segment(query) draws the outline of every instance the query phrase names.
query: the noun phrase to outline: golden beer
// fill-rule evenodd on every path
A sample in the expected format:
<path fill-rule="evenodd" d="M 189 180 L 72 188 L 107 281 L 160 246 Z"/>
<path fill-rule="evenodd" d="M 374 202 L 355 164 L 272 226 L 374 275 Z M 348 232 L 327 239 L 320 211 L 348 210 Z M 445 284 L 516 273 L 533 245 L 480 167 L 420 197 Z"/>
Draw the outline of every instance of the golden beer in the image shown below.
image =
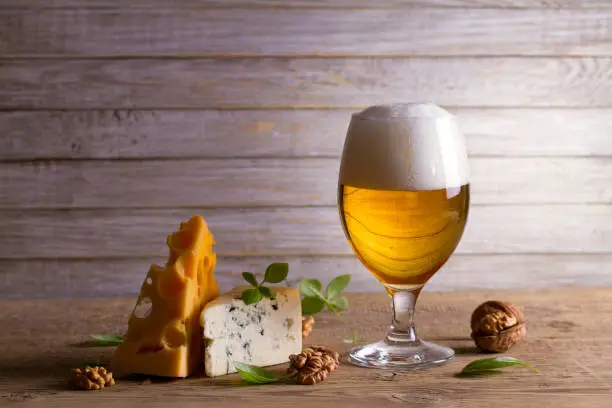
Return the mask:
<path fill-rule="evenodd" d="M 469 184 L 457 188 L 417 191 L 402 191 L 367 189 L 343 185 L 339 186 L 339 207 L 343 228 L 351 246 L 362 263 L 383 283 L 390 292 L 397 290 L 414 290 L 424 285 L 431 276 L 441 268 L 454 251 L 462 236 L 466 222 L 469 205 Z"/>

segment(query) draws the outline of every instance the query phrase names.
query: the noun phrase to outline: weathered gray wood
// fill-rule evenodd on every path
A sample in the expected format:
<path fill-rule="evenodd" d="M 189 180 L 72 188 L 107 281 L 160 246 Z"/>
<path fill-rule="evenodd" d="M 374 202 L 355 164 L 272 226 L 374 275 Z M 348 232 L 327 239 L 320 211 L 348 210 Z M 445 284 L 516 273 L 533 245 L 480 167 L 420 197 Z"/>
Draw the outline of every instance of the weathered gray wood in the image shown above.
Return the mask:
<path fill-rule="evenodd" d="M 426 290 L 445 291 L 484 288 L 528 288 L 533 289 L 566 286 L 612 286 L 612 274 L 607 270 L 612 261 L 612 255 L 515 254 L 501 255 L 458 255 L 452 257 L 442 270 L 436 274 L 426 286 Z M 0 261 L 0 299 L 63 298 L 81 298 L 127 296 L 137 294 L 150 263 L 164 264 L 165 257 L 143 258 L 70 260 L 63 259 L 11 260 Z M 241 272 L 246 270 L 261 275 L 269 263 L 283 261 L 290 263 L 290 273 L 286 285 L 295 287 L 303 277 L 317 278 L 325 284 L 333 277 L 348 273 L 352 275 L 348 291 L 359 292 L 383 291 L 382 286 L 354 256 L 334 257 L 278 257 L 237 258 L 219 257 L 214 274 L 223 291 L 243 283 Z"/>
<path fill-rule="evenodd" d="M 0 163 L 0 209 L 103 208 L 225 207 L 336 205 L 339 158 L 310 158 L 305 159 L 233 159 L 118 161 L 81 161 Z M 612 158 L 471 158 L 470 165 L 472 202 L 476 204 L 612 203 Z"/>
<path fill-rule="evenodd" d="M 0 139 L 0 159 L 107 158 L 195 157 L 212 158 L 237 157 L 301 157 L 324 156 L 339 157 L 352 110 L 339 110 L 175 111 L 134 111 L 130 110 L 102 111 L 26 111 L 0 112 L 0 127 L 3 135 Z M 495 156 L 599 156 L 612 155 L 612 109 L 472 109 L 450 108 L 458 120 L 464 134 L 470 156 L 482 155 Z"/>
<path fill-rule="evenodd" d="M 165 236 L 177 228 L 179 223 L 196 213 L 203 214 L 216 238 L 218 254 L 228 256 L 267 255 L 272 256 L 305 255 L 345 255 L 351 252 L 340 225 L 338 210 L 334 207 L 293 208 L 146 210 L 1 211 L 0 217 L 3 233 L 0 259 L 138 257 L 165 256 Z M 611 207 L 604 205 L 547 205 L 533 206 L 511 205 L 473 206 L 466 231 L 458 249 L 458 253 L 476 254 L 544 253 L 611 253 L 612 227 Z"/>
<path fill-rule="evenodd" d="M 66 8 L 70 7 L 91 8 L 169 8 L 175 9 L 196 7 L 219 8 L 265 8 L 269 7 L 294 8 L 372 8 L 376 9 L 412 6 L 430 7 L 493 8 L 567 8 L 571 9 L 600 8 L 611 8 L 611 3 L 607 0 L 387 0 L 383 3 L 366 0 L 229 0 L 183 0 L 179 3 L 170 4 L 165 0 L 131 0 L 129 4 L 122 0 L 3 0 L 0 4 L 0 8 L 30 7 L 35 8 Z"/>
<path fill-rule="evenodd" d="M 612 58 L 420 58 L 396 59 L 247 58 L 241 59 L 153 60 L 37 60 L 7 61 L 0 64 L 0 108 L 145 108 L 334 107 L 363 107 L 369 104 L 429 100 L 447 106 L 528 107 L 600 107 L 612 105 Z"/>
<path fill-rule="evenodd" d="M 612 55 L 612 9 L 604 10 L 448 9 L 427 9 L 417 8 L 354 10 L 280 9 L 271 10 L 231 9 L 220 10 L 198 8 L 185 10 L 169 9 L 71 10 L 44 11 L 0 10 L 0 27 L 4 27 L 0 50 L 2 56 L 150 56 L 263 55 L 358 55 L 362 56 L 517 55 Z"/>

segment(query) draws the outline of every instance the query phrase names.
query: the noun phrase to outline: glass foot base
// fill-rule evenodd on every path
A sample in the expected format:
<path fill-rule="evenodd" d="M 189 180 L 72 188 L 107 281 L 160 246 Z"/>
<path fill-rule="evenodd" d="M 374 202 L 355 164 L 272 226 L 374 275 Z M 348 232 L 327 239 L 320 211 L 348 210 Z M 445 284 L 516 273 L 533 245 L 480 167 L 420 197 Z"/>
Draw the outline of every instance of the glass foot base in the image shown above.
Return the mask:
<path fill-rule="evenodd" d="M 440 365 L 445 363 L 452 359 L 455 353 L 451 348 L 446 347 L 431 343 L 418 340 L 407 345 L 405 344 L 390 343 L 383 341 L 355 348 L 349 352 L 348 361 L 352 364 L 364 367 L 383 369 L 402 370 L 413 370 L 426 368 Z"/>

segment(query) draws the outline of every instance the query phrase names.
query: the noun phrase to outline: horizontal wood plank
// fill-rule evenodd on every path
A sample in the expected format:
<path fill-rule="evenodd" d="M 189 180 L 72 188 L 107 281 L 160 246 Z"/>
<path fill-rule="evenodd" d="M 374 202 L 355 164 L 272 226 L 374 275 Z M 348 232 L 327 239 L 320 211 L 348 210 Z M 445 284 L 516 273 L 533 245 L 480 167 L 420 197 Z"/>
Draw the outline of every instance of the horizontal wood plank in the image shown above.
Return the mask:
<path fill-rule="evenodd" d="M 5 61 L 0 64 L 0 109 L 37 108 L 77 108 L 180 108 L 361 107 L 373 104 L 429 100 L 444 106 L 485 107 L 597 107 L 612 106 L 612 58 L 416 58 L 401 59 L 240 58 L 234 59 L 158 60 L 25 60 Z"/>
<path fill-rule="evenodd" d="M 3 227 L 3 240 L 0 250 L 0 259 L 138 257 L 161 256 L 166 255 L 165 236 L 177 228 L 179 223 L 196 213 L 203 214 L 216 238 L 218 255 L 231 256 L 263 255 L 276 256 L 301 255 L 346 255 L 352 253 L 341 228 L 337 207 L 308 207 L 302 208 L 143 210 L 0 211 L 0 223 Z M 473 206 L 465 233 L 456 252 L 464 254 L 555 253 L 611 253 L 610 244 L 612 237 L 612 206 L 600 205 L 545 205 L 539 206 L 497 205 L 493 206 Z"/>
<path fill-rule="evenodd" d="M 358 10 L 276 9 L 257 10 L 249 9 L 127 9 L 118 10 L 66 10 L 48 11 L 0 10 L 0 27 L 4 27 L 0 43 L 0 53 L 3 57 L 58 56 L 98 57 L 103 56 L 181 56 L 240 55 L 337 55 L 382 56 L 499 55 L 612 55 L 612 9 L 604 10 L 433 9 L 411 8 Z"/>
<path fill-rule="evenodd" d="M 151 111 L 115 110 L 67 111 L 28 111 L 0 112 L 0 128 L 5 136 L 0 139 L 0 159 L 11 160 L 69 158 L 79 159 L 200 157 L 205 158 L 258 157 L 339 157 L 352 110 L 325 110 Z M 612 156 L 612 109 L 473 109 L 449 108 L 455 115 L 464 134 L 470 156 Z"/>
<path fill-rule="evenodd" d="M 457 255 L 452 257 L 442 270 L 435 275 L 426 287 L 426 291 L 448 291 L 473 289 L 516 288 L 533 289 L 566 286 L 612 286 L 612 275 L 607 270 L 612 261 L 612 255 L 515 254 L 503 255 Z M 8 260 L 0 261 L 0 299 L 73 298 L 132 296 L 138 293 L 143 278 L 151 263 L 163 264 L 166 260 L 161 257 L 143 258 L 72 260 L 58 259 L 43 259 L 16 261 Z M 269 263 L 283 261 L 290 263 L 290 273 L 286 285 L 296 287 L 302 278 L 316 278 L 325 283 L 333 277 L 343 274 L 351 274 L 351 282 L 347 290 L 354 292 L 370 292 L 383 291 L 382 286 L 363 266 L 355 257 L 282 257 L 235 258 L 219 257 L 215 271 L 215 276 L 224 292 L 244 282 L 240 275 L 242 271 L 249 271 L 260 275 Z"/>
<path fill-rule="evenodd" d="M 39 9 L 68 8 L 78 7 L 83 9 L 104 8 L 170 8 L 174 9 L 198 7 L 217 8 L 266 8 L 270 7 L 279 8 L 322 8 L 326 9 L 347 8 L 357 8 L 376 9 L 412 6 L 423 7 L 478 8 L 484 7 L 491 8 L 529 8 L 533 9 L 550 8 L 567 8 L 572 9 L 599 8 L 612 8 L 612 4 L 607 0 L 465 0 L 387 0 L 383 3 L 364 0 L 222 0 L 183 0 L 179 3 L 170 4 L 165 0 L 132 0 L 127 5 L 125 1 L 119 0 L 3 0 L 0 4 L 0 8 L 26 8 L 30 7 Z"/>
<path fill-rule="evenodd" d="M 304 159 L 229 159 L 138 161 L 80 161 L 0 163 L 0 209 L 129 208 L 232 207 L 336 205 L 339 158 L 310 158 Z M 470 165 L 472 202 L 476 204 L 612 203 L 612 158 L 471 158 Z"/>

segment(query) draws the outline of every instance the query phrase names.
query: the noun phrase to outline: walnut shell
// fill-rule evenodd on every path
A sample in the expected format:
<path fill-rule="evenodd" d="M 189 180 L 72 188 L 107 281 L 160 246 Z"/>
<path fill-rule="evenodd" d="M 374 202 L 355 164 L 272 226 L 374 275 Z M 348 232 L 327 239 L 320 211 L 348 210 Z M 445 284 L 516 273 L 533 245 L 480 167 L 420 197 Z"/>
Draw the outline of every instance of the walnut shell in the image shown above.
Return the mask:
<path fill-rule="evenodd" d="M 505 352 L 520 342 L 526 334 L 525 319 L 523 313 L 514 305 L 510 303 L 499 301 L 487 301 L 480 305 L 472 314 L 471 321 L 472 337 L 479 348 L 485 351 L 494 352 Z"/>

